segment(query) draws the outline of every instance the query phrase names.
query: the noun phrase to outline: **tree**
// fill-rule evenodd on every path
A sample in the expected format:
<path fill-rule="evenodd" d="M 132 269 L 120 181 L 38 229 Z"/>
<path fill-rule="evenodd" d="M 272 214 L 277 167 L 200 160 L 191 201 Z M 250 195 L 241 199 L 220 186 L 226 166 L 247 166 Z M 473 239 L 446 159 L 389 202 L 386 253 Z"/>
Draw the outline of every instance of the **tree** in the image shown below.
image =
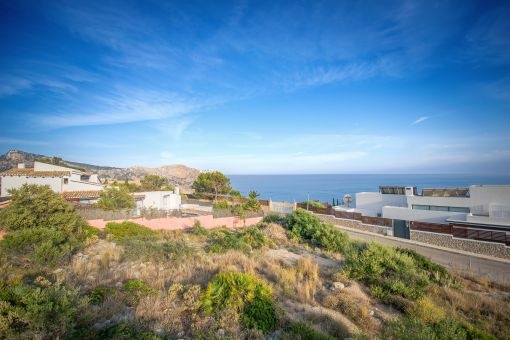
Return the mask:
<path fill-rule="evenodd" d="M 220 172 L 218 171 L 213 172 L 201 173 L 194 182 L 192 186 L 196 193 L 200 195 L 207 194 L 214 194 L 214 199 L 217 200 L 219 194 L 226 194 L 230 193 L 232 189 L 230 185 L 230 179 Z"/>
<path fill-rule="evenodd" d="M 146 175 L 141 181 L 141 191 L 152 191 L 167 190 L 169 191 L 174 190 L 174 187 L 170 185 L 169 181 L 167 178 L 156 175 Z"/>
<path fill-rule="evenodd" d="M 123 187 L 111 187 L 101 192 L 99 200 L 97 204 L 99 207 L 107 210 L 132 209 L 136 206 L 134 198 L 132 197 L 127 189 Z"/>
<path fill-rule="evenodd" d="M 48 185 L 42 186 L 24 184 L 21 188 L 10 190 L 11 198 L 11 204 L 4 209 L 0 211 L 0 224 L 7 232 L 0 244 L 0 249 L 10 255 L 14 255 L 13 260 L 17 258 L 22 262 L 25 258 L 30 262 L 35 262 L 46 265 L 52 265 L 69 258 L 72 253 L 82 245 L 86 235 L 84 230 L 86 223 L 84 219 L 74 211 L 73 207 L 64 200 L 62 196 L 52 191 Z"/>

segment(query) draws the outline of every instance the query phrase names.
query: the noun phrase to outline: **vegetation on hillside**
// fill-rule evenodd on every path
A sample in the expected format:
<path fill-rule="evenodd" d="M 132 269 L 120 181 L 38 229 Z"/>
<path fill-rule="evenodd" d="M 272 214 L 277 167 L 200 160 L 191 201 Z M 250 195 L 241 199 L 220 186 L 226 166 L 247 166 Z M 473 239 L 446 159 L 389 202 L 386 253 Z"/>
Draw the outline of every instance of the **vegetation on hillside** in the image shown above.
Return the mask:
<path fill-rule="evenodd" d="M 258 225 L 234 230 L 223 228 L 207 230 L 198 223 L 186 231 L 155 231 L 133 222 L 108 223 L 103 233 L 88 227 L 60 197 L 46 187 L 25 187 L 14 193 L 12 205 L 0 212 L 0 221 L 6 232 L 0 246 L 0 338 L 79 339 L 167 339 L 175 338 L 212 339 L 230 338 L 239 339 L 322 339 L 345 338 L 422 339 L 485 339 L 510 337 L 509 290 L 461 278 L 412 251 L 351 241 L 345 234 L 302 209 L 288 216 L 271 215 Z M 52 264 L 35 260 L 36 248 L 47 241 L 45 233 L 40 234 L 38 229 L 48 229 L 61 235 L 56 249 L 66 249 L 65 255 Z M 11 247 L 13 237 L 25 241 L 22 248 Z M 19 231 L 36 230 L 34 234 L 14 237 Z M 55 248 L 53 243 L 46 250 Z"/>
<path fill-rule="evenodd" d="M 98 199 L 97 206 L 106 210 L 132 209 L 135 208 L 136 204 L 133 197 L 126 188 L 119 186 L 121 187 L 111 187 L 101 191 L 99 201 Z"/>
<path fill-rule="evenodd" d="M 207 172 L 199 174 L 191 187 L 195 190 L 195 194 L 199 196 L 209 195 L 213 195 L 216 202 L 219 195 L 226 195 L 230 193 L 232 189 L 230 185 L 230 179 L 220 172 L 218 170 L 213 172 Z"/>

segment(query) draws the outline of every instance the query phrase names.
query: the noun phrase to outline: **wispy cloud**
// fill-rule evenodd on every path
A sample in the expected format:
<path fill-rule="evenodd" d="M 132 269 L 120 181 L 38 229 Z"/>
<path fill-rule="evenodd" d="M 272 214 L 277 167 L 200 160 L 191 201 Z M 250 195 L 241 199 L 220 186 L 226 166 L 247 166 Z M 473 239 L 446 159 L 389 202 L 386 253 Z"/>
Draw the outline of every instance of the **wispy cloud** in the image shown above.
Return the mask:
<path fill-rule="evenodd" d="M 416 125 L 421 123 L 431 118 L 430 116 L 424 116 L 420 117 L 414 121 L 409 125 L 413 126 L 411 125 Z"/>
<path fill-rule="evenodd" d="M 0 138 L 0 145 L 23 145 L 44 146 L 49 145 L 52 143 L 48 141 L 36 140 L 22 139 L 16 138 Z"/>

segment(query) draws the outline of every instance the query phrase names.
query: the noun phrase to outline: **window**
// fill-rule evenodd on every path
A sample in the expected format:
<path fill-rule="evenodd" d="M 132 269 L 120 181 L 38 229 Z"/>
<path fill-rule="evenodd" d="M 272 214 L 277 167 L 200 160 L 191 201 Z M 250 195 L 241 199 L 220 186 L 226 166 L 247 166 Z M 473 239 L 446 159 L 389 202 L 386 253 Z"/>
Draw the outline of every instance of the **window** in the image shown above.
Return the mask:
<path fill-rule="evenodd" d="M 412 205 L 412 209 L 419 210 L 430 210 L 430 206 L 426 205 Z"/>
<path fill-rule="evenodd" d="M 419 210 L 443 211 L 455 212 L 468 213 L 470 212 L 470 209 L 465 207 L 452 207 L 446 206 L 416 205 L 412 205 L 412 209 Z"/>
<path fill-rule="evenodd" d="M 64 182 L 63 180 L 64 184 L 68 184 L 68 178 L 64 178 Z"/>
<path fill-rule="evenodd" d="M 470 213 L 470 208 L 466 207 L 449 207 L 449 211 L 453 212 Z"/>
<path fill-rule="evenodd" d="M 90 176 L 88 175 L 81 175 L 80 178 L 81 181 L 88 181 L 90 180 Z"/>
<path fill-rule="evenodd" d="M 447 206 L 430 206 L 430 210 L 439 211 L 449 211 L 449 207 Z"/>

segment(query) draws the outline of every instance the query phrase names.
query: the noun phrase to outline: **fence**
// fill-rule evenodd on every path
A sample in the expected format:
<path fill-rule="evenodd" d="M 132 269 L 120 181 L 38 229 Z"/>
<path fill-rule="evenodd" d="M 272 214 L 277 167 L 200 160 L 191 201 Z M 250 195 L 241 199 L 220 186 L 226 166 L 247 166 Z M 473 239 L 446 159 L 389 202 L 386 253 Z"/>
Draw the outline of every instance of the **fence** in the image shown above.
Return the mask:
<path fill-rule="evenodd" d="M 410 224 L 410 228 L 413 230 L 432 232 L 441 233 L 452 234 L 452 229 L 451 225 L 443 224 L 431 223 L 425 222 L 411 221 Z"/>
<path fill-rule="evenodd" d="M 503 243 L 508 246 L 510 246 L 510 236 L 506 231 L 501 231 L 477 228 L 472 228 L 464 226 L 460 226 L 453 224 L 440 224 L 423 222 L 411 221 L 410 226 L 412 230 L 431 232 L 451 235 L 456 238 L 460 238 L 477 240 L 491 242 Z"/>
<path fill-rule="evenodd" d="M 75 207 L 75 211 L 84 218 L 88 220 L 99 219 L 106 220 L 104 221 L 116 220 L 129 219 L 137 216 L 136 210 L 121 210 L 111 211 L 93 207 L 84 206 L 76 205 Z"/>

